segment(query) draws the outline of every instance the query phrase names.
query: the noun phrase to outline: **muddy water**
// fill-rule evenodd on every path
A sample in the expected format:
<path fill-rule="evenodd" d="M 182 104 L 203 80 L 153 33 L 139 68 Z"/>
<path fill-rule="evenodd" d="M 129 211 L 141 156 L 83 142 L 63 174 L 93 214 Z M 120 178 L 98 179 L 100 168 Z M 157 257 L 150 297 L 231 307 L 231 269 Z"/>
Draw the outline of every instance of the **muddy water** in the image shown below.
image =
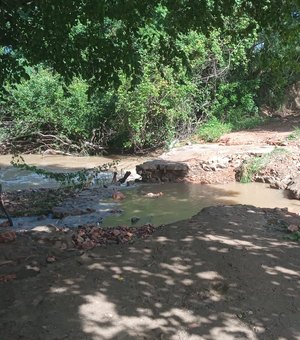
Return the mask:
<path fill-rule="evenodd" d="M 253 183 L 248 184 L 234 183 L 222 185 L 182 184 L 166 184 L 159 186 L 152 185 L 150 186 L 146 185 L 135 189 L 125 191 L 126 199 L 118 205 L 124 212 L 118 216 L 111 216 L 104 220 L 103 226 L 113 226 L 125 224 L 130 226 L 132 217 L 139 217 L 142 219 L 136 223 L 152 223 L 156 225 L 169 223 L 188 218 L 197 213 L 204 207 L 220 204 L 248 204 L 260 207 L 272 208 L 279 207 L 281 208 L 288 207 L 289 211 L 300 212 L 300 201 L 287 199 L 287 194 L 283 191 L 268 188 L 265 184 Z M 145 198 L 144 192 L 158 192 L 162 191 L 164 195 L 157 198 Z"/>
<path fill-rule="evenodd" d="M 270 189 L 265 185 L 257 183 L 244 184 L 234 183 L 223 185 L 208 185 L 185 184 L 146 185 L 126 190 L 126 199 L 118 206 L 124 212 L 104 219 L 103 226 L 114 226 L 122 224 L 131 225 L 131 217 L 139 217 L 140 221 L 136 224 L 146 223 L 163 224 L 169 223 L 190 217 L 198 212 L 204 207 L 219 204 L 248 204 L 260 207 L 279 208 L 287 207 L 289 211 L 300 212 L 300 201 L 288 199 L 285 191 Z M 144 162 L 150 158 L 117 156 L 111 157 L 80 157 L 58 156 L 24 155 L 26 163 L 45 168 L 49 170 L 62 172 L 95 167 L 117 159 L 121 162 L 116 166 L 119 173 L 130 170 L 134 173 L 135 165 Z M 48 187 L 56 187 L 57 183 L 27 171 L 21 171 L 10 166 L 11 156 L 0 156 L 0 181 L 5 191 L 29 188 Z M 161 191 L 165 194 L 161 197 L 155 198 L 145 198 L 144 193 Z"/>
<path fill-rule="evenodd" d="M 107 163 L 111 163 L 114 161 L 118 161 L 115 167 L 118 172 L 121 173 L 129 170 L 133 173 L 135 169 L 135 165 L 150 159 L 149 158 L 124 156 L 96 157 L 78 157 L 72 156 L 50 155 L 43 156 L 41 155 L 23 155 L 25 162 L 30 165 L 34 165 L 55 172 L 63 172 L 74 171 L 86 168 L 93 168 Z M 12 159 L 12 155 L 0 156 L 0 183 L 2 183 L 4 191 L 19 190 L 17 189 L 36 188 L 42 187 L 50 188 L 57 187 L 58 185 L 56 181 L 47 179 L 31 172 L 17 169 L 12 167 L 10 163 Z"/>

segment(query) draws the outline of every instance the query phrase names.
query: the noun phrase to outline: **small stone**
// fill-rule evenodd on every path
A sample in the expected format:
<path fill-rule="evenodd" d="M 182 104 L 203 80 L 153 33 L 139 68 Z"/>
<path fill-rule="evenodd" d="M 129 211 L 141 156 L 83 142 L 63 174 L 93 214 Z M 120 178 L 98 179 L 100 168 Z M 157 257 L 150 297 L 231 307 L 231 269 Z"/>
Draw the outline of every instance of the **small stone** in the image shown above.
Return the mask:
<path fill-rule="evenodd" d="M 294 232 L 300 231 L 299 230 L 299 226 L 292 224 L 290 225 L 289 225 L 287 229 L 288 231 L 293 233 Z"/>
<path fill-rule="evenodd" d="M 137 223 L 140 219 L 141 218 L 135 216 L 131 218 L 131 223 L 133 224 Z"/>
<path fill-rule="evenodd" d="M 54 243 L 54 247 L 58 249 L 61 249 L 62 245 L 62 242 L 61 241 L 57 241 Z"/>
<path fill-rule="evenodd" d="M 57 231 L 58 229 L 55 225 L 51 224 L 49 224 L 45 226 L 38 226 L 31 229 L 31 231 L 36 232 L 51 233 Z"/>
<path fill-rule="evenodd" d="M 11 231 L 6 231 L 8 232 L 0 233 L 0 243 L 5 243 L 14 241 L 16 238 L 16 233 Z"/>
<path fill-rule="evenodd" d="M 54 256 L 49 256 L 46 258 L 46 262 L 48 263 L 52 263 L 56 262 L 56 257 Z"/>

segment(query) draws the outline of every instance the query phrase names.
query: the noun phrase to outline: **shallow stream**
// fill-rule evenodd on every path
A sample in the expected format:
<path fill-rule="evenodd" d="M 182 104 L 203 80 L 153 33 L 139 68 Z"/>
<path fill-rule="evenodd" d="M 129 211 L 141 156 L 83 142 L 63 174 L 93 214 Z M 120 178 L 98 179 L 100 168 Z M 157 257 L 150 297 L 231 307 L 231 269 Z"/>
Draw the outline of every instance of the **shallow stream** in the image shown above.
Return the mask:
<path fill-rule="evenodd" d="M 286 207 L 293 212 L 300 213 L 300 201 L 287 199 L 287 193 L 281 190 L 270 189 L 267 185 L 256 183 L 245 184 L 233 183 L 222 185 L 181 184 L 143 185 L 124 190 L 126 196 L 125 200 L 117 204 L 116 210 L 121 209 L 122 213 L 116 213 L 104 219 L 103 226 L 130 225 L 133 217 L 141 218 L 136 224 L 151 223 L 156 225 L 169 223 L 191 217 L 205 207 L 218 204 L 248 204 L 260 207 L 273 208 L 277 207 L 282 208 Z M 5 191 L 29 188 L 48 187 L 55 187 L 58 183 L 32 173 L 16 169 L 8 166 L 12 156 L 0 156 L 0 181 Z M 98 157 L 75 157 L 30 155 L 25 157 L 26 162 L 56 171 L 67 171 L 84 168 L 91 168 L 111 161 L 116 158 Z M 135 165 L 143 162 L 147 159 L 135 157 L 124 157 L 118 165 L 118 171 L 134 170 Z M 100 208 L 101 204 L 113 204 L 112 199 L 101 203 L 98 197 L 94 204 L 99 205 L 99 209 L 95 209 L 98 213 L 97 220 L 101 214 L 105 215 L 105 209 Z M 145 193 L 163 192 L 163 196 L 152 198 L 145 197 Z M 87 215 L 80 216 L 73 216 L 73 222 L 74 226 L 80 222 L 83 217 L 89 219 Z M 22 217 L 21 225 L 26 222 Z M 86 202 L 87 207 L 92 203 Z M 94 221 L 90 215 L 91 223 Z"/>

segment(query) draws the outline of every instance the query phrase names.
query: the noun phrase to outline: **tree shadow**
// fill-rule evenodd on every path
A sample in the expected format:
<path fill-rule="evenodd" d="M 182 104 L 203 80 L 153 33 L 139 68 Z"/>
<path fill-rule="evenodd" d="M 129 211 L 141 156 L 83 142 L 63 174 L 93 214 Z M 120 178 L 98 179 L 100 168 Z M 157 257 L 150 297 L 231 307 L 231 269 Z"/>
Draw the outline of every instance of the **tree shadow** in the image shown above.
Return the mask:
<path fill-rule="evenodd" d="M 279 210 L 269 209 L 260 209 L 250 206 L 207 207 L 189 220 L 174 223 L 162 228 L 149 238 L 129 245 L 111 246 L 104 248 L 95 248 L 79 257 L 64 260 L 52 264 L 36 278 L 4 284 L 2 294 L 14 295 L 15 303 L 1 315 L 5 331 L 5 338 L 40 339 L 266 339 L 297 339 L 300 335 L 299 311 L 300 267 L 299 253 L 300 245 L 283 239 L 283 224 L 299 222 L 299 217 Z"/>
<path fill-rule="evenodd" d="M 295 129 L 295 127 L 299 126 L 300 122 L 300 116 L 298 115 L 296 116 L 289 116 L 278 118 L 272 118 L 270 119 L 266 122 L 254 128 L 249 130 L 250 131 L 263 132 L 267 131 L 288 132 L 293 132 Z"/>

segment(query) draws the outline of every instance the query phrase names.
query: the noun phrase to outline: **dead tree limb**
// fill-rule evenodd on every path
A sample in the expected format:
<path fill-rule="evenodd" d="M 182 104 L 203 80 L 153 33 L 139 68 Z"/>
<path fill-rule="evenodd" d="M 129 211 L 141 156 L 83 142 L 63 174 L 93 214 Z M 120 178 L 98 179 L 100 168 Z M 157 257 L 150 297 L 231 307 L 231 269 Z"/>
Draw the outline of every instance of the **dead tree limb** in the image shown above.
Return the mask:
<path fill-rule="evenodd" d="M 127 171 L 124 176 L 120 179 L 117 181 L 122 184 L 126 182 L 127 178 L 131 175 L 131 172 L 129 171 Z"/>

